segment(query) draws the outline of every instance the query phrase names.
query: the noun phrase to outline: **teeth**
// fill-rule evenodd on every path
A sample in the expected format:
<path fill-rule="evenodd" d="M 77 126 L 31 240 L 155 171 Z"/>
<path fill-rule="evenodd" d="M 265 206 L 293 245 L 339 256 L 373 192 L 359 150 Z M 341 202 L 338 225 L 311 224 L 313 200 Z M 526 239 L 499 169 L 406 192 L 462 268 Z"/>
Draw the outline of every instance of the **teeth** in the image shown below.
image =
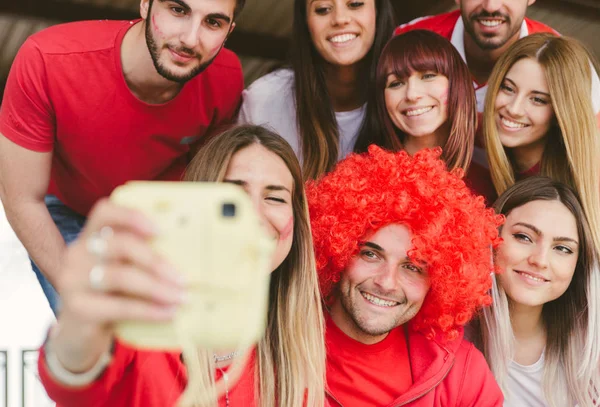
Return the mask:
<path fill-rule="evenodd" d="M 495 27 L 499 25 L 504 21 L 500 20 L 479 20 L 481 23 L 482 24 L 487 27 Z"/>
<path fill-rule="evenodd" d="M 503 124 L 507 127 L 512 128 L 523 128 L 528 126 L 525 124 L 514 122 L 502 117 L 501 120 Z"/>
<path fill-rule="evenodd" d="M 341 34 L 343 35 L 338 35 L 331 38 L 328 40 L 334 43 L 342 43 L 350 41 L 356 38 L 358 36 L 355 34 Z"/>
<path fill-rule="evenodd" d="M 365 299 L 374 304 L 379 306 L 390 307 L 397 305 L 399 303 L 392 301 L 386 301 L 379 298 L 363 292 L 361 292 L 361 293 Z"/>
<path fill-rule="evenodd" d="M 426 107 L 418 109 L 410 110 L 405 112 L 405 115 L 410 117 L 413 116 L 417 116 L 425 113 L 428 112 L 433 109 L 433 106 L 428 106 L 430 107 Z"/>
<path fill-rule="evenodd" d="M 546 280 L 541 278 L 539 278 L 524 272 L 518 272 L 518 273 L 527 278 L 534 281 L 539 282 L 546 282 Z"/>

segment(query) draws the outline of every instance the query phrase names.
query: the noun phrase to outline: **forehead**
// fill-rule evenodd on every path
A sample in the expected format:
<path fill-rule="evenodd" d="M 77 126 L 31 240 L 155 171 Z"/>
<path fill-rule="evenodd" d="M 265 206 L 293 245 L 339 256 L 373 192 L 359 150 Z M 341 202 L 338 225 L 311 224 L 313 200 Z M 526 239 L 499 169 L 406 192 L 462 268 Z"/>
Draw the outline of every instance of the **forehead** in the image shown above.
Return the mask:
<path fill-rule="evenodd" d="M 189 7 L 192 12 L 198 11 L 205 14 L 220 13 L 230 16 L 234 16 L 233 15 L 237 0 L 180 0 L 176 1 L 170 0 L 154 0 L 155 2 L 179 4 Z"/>
<path fill-rule="evenodd" d="M 289 169 L 283 159 L 257 142 L 236 152 L 232 157 L 228 166 L 225 177 L 231 179 L 246 181 L 250 184 L 257 183 L 264 185 L 279 185 L 284 186 L 291 191 L 294 183 L 293 177 Z"/>
<path fill-rule="evenodd" d="M 517 223 L 526 223 L 534 226 L 544 234 L 551 237 L 556 236 L 562 236 L 576 239 L 578 235 L 577 222 L 574 216 L 564 204 L 557 200 L 547 201 L 537 200 L 530 202 L 512 210 L 506 218 L 506 225 L 511 226 Z"/>
<path fill-rule="evenodd" d="M 379 229 L 375 232 L 368 233 L 363 240 L 364 241 L 375 243 L 383 248 L 387 252 L 398 252 L 405 253 L 412 248 L 412 233 L 406 225 L 400 224 L 390 224 Z"/>
<path fill-rule="evenodd" d="M 522 58 L 514 63 L 504 77 L 512 80 L 515 84 L 521 88 L 526 89 L 536 90 L 548 93 L 548 87 L 545 72 L 539 62 L 531 58 Z"/>

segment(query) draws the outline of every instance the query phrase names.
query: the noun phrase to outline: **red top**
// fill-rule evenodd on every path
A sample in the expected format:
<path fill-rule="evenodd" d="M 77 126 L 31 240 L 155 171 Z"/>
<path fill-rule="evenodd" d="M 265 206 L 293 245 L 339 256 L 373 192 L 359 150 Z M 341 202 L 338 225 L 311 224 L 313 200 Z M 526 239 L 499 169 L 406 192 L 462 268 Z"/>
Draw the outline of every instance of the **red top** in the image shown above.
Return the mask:
<path fill-rule="evenodd" d="M 464 179 L 466 184 L 475 194 L 483 196 L 488 207 L 492 206 L 497 198 L 498 197 L 493 183 L 489 169 L 472 160 Z"/>
<path fill-rule="evenodd" d="M 335 386 L 328 393 L 328 400 L 332 406 L 352 407 L 356 405 L 364 405 L 366 394 L 379 394 L 384 397 L 373 401 L 370 405 L 388 407 L 406 406 L 415 407 L 437 407 L 441 406 L 464 407 L 503 407 L 503 396 L 483 356 L 473 345 L 462 338 L 462 331 L 459 338 L 451 342 L 443 342 L 435 337 L 432 341 L 409 327 L 405 330 L 408 336 L 408 358 L 412 375 L 412 382 L 407 390 L 401 390 L 407 383 L 407 375 L 397 375 L 397 397 L 393 400 L 388 399 L 389 392 L 376 387 L 380 385 L 389 386 L 393 384 L 391 377 L 386 377 L 391 367 L 386 361 L 373 359 L 369 353 L 352 353 L 350 349 L 345 353 L 352 368 L 338 370 L 339 351 L 352 342 L 339 331 L 331 333 L 329 325 L 327 331 L 328 347 L 327 381 Z M 358 366 L 362 372 L 380 373 L 366 381 L 359 375 Z M 395 335 L 397 339 L 404 338 L 401 328 Z M 392 361 L 406 367 L 402 359 Z M 343 387 L 342 382 L 355 384 Z M 333 351 L 333 359 L 328 359 Z M 401 366 L 400 371 L 406 369 Z"/>
<path fill-rule="evenodd" d="M 49 373 L 45 363 L 44 348 L 40 352 L 38 362 L 40 378 L 50 398 L 57 403 L 57 407 L 174 407 L 187 382 L 187 373 L 178 353 L 140 351 L 126 346 L 117 341 L 115 345 L 113 360 L 102 375 L 90 385 L 80 388 L 70 388 L 56 382 Z M 254 397 L 254 378 L 255 356 L 253 352 L 238 382 L 228 390 L 230 406 L 255 406 Z M 220 407 L 227 405 L 223 396 L 219 402 Z M 217 381 L 222 375 L 218 369 L 216 375 Z"/>
<path fill-rule="evenodd" d="M 409 389 L 412 384 L 411 370 L 408 355 L 408 351 L 403 327 L 396 328 L 389 333 L 384 340 L 372 345 L 366 345 L 349 337 L 338 328 L 329 316 L 326 327 L 327 365 L 327 383 L 328 389 L 335 399 L 345 406 L 362 407 L 382 406 L 387 405 Z"/>
<path fill-rule="evenodd" d="M 14 61 L 8 79 L 0 112 L 0 133 L 15 143 L 27 149 L 42 152 L 54 152 L 48 193 L 54 194 L 69 207 L 84 215 L 99 198 L 109 195 L 115 187 L 129 180 L 179 180 L 187 163 L 190 146 L 218 126 L 231 121 L 239 104 L 243 85 L 243 76 L 239 60 L 231 51 L 223 49 L 207 69 L 186 84 L 174 99 L 164 104 L 152 105 L 138 100 L 126 85 L 121 62 L 121 46 L 124 35 L 136 21 L 85 21 L 54 26 L 33 35 L 24 43 Z"/>

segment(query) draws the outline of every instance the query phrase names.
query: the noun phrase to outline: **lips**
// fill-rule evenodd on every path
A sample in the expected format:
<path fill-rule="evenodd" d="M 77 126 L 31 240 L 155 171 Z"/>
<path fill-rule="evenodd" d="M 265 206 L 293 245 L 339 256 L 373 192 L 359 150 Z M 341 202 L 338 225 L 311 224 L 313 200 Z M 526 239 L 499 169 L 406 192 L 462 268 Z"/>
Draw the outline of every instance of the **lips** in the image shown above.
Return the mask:
<path fill-rule="evenodd" d="M 333 43 L 336 44 L 344 44 L 349 42 L 357 38 L 359 34 L 353 33 L 341 33 L 332 36 L 328 38 L 328 41 Z"/>
<path fill-rule="evenodd" d="M 183 62 L 187 62 L 191 60 L 196 58 L 196 54 L 191 54 L 184 52 L 178 51 L 174 49 L 169 47 L 168 49 L 176 61 Z"/>
<path fill-rule="evenodd" d="M 541 285 L 550 282 L 550 280 L 546 278 L 542 275 L 538 273 L 526 271 L 518 270 L 512 270 L 516 273 L 526 281 L 532 284 L 533 285 Z"/>
<path fill-rule="evenodd" d="M 369 302 L 373 304 L 381 307 L 385 307 L 389 308 L 394 306 L 399 305 L 399 302 L 388 300 L 383 299 L 368 293 L 360 291 L 361 295 Z"/>
<path fill-rule="evenodd" d="M 427 113 L 433 109 L 433 106 L 425 106 L 423 107 L 419 107 L 408 109 L 402 112 L 405 116 L 409 117 L 413 117 L 420 116 L 426 113 Z"/>
<path fill-rule="evenodd" d="M 531 126 L 528 124 L 512 120 L 503 115 L 499 115 L 500 121 L 502 127 L 509 131 L 517 131 L 519 130 Z"/>

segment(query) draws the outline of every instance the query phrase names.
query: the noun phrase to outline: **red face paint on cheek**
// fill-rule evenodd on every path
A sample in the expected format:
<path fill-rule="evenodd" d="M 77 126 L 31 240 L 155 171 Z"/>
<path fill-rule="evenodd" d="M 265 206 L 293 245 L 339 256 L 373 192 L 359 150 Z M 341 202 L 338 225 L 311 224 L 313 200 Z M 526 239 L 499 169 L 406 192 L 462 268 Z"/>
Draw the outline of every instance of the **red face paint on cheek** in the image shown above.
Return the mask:
<path fill-rule="evenodd" d="M 161 36 L 163 35 L 162 31 L 161 31 L 156 22 L 155 15 L 152 15 L 151 19 L 153 28 L 156 33 Z"/>
<path fill-rule="evenodd" d="M 289 220 L 285 227 L 281 230 L 279 237 L 280 240 L 285 240 L 291 235 L 293 231 L 294 222 L 294 218 L 292 215 Z"/>
<path fill-rule="evenodd" d="M 441 101 L 444 106 L 447 106 L 448 104 L 448 93 L 446 93 L 443 97 L 442 95 Z"/>

